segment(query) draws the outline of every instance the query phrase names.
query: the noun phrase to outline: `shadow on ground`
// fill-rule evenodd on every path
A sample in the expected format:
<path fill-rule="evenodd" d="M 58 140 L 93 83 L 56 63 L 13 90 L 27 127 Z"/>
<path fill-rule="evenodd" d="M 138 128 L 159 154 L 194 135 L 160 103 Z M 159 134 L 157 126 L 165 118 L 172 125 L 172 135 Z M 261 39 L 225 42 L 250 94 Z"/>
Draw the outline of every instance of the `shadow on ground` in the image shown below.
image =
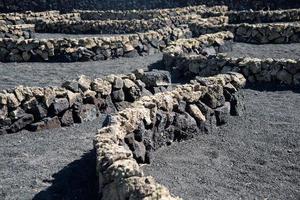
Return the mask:
<path fill-rule="evenodd" d="M 51 186 L 35 195 L 34 200 L 87 200 L 87 199 L 91 200 L 95 200 L 97 195 L 97 187 L 96 168 L 95 170 L 96 162 L 96 158 L 95 151 L 91 150 L 90 152 L 84 154 L 80 159 L 73 162 L 69 164 L 60 171 L 52 176 L 55 180 L 51 181 Z"/>
<path fill-rule="evenodd" d="M 250 89 L 260 91 L 260 92 L 265 91 L 269 91 L 273 92 L 278 91 L 289 91 L 289 90 L 295 93 L 300 93 L 300 87 L 298 86 L 291 86 L 282 84 L 281 86 L 278 82 L 278 84 L 270 83 L 257 83 L 253 84 L 247 83 L 247 86 L 246 84 L 245 89 Z"/>

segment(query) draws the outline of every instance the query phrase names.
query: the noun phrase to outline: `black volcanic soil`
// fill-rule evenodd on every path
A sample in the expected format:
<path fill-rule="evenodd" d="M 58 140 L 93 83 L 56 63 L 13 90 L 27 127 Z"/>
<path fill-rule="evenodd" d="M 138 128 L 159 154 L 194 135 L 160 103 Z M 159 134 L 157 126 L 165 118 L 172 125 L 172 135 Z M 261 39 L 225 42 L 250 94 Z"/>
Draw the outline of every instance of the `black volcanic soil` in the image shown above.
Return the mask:
<path fill-rule="evenodd" d="M 200 136 L 191 140 L 180 143 L 176 143 L 170 146 L 159 149 L 155 154 L 153 164 L 144 167 L 145 173 L 153 176 L 162 184 L 168 187 L 172 193 L 186 199 L 200 200 L 201 199 L 274 199 L 299 200 L 300 198 L 300 93 L 289 90 L 282 92 L 280 88 L 259 86 L 255 88 L 242 89 L 246 106 L 246 113 L 241 117 L 230 117 L 227 125 L 221 127 L 214 133 Z M 270 88 L 276 91 L 269 91 Z"/>
<path fill-rule="evenodd" d="M 25 63 L 0 63 L 0 89 L 6 89 L 14 87 L 18 85 L 34 86 L 38 86 L 45 87 L 51 85 L 61 85 L 64 81 L 76 78 L 82 74 L 93 77 L 99 77 L 113 73 L 117 74 L 124 73 L 129 73 L 134 70 L 142 68 L 146 69 L 148 65 L 156 62 L 162 59 L 162 54 L 153 54 L 155 55 L 144 56 L 146 57 L 125 58 L 125 57 L 117 59 L 102 61 L 81 62 L 65 63 L 41 63 L 37 62 Z"/>
<path fill-rule="evenodd" d="M 204 197 L 211 199 L 251 199 L 264 197 L 270 199 L 300 199 L 299 178 L 300 107 L 300 94 L 290 90 L 284 91 L 259 91 L 256 87 L 243 90 L 247 104 L 247 113 L 242 117 L 230 118 L 228 125 L 221 127 L 217 133 L 208 135 L 162 149 L 156 153 L 156 162 L 151 166 L 147 168 L 147 172 L 157 177 L 160 182 L 170 187 L 171 191 L 187 199 L 198 199 Z M 102 119 L 66 128 L 56 129 L 35 133 L 24 131 L 17 134 L 0 136 L 0 200 L 26 200 L 30 199 L 41 200 L 78 200 L 95 199 L 96 191 L 95 168 L 95 156 L 92 150 L 92 139 L 97 129 L 101 127 Z M 97 62 L 57 63 L 0 63 L 0 89 L 6 89 L 21 84 L 28 86 L 38 86 L 59 85 L 65 80 L 76 78 L 80 73 L 95 77 L 113 73 L 128 73 L 137 68 L 145 68 L 150 64 L 156 62 L 162 58 L 161 54 L 144 57 L 126 58 Z M 259 56 L 264 53 L 266 55 L 279 55 L 275 50 L 275 45 L 269 48 L 267 54 L 264 49 L 258 50 L 254 47 L 247 47 L 242 45 L 238 48 L 241 53 Z M 285 57 L 298 55 L 299 44 L 295 44 L 295 50 L 289 50 L 292 45 L 285 48 L 287 52 L 279 54 Z"/>
<path fill-rule="evenodd" d="M 95 170 L 95 154 L 93 151 L 92 141 L 97 129 L 101 128 L 104 117 L 89 122 L 75 125 L 71 127 L 48 130 L 34 133 L 25 131 L 15 134 L 0 136 L 0 200 L 27 200 L 31 199 L 40 200 L 95 200 L 97 192 Z"/>
<path fill-rule="evenodd" d="M 230 56 L 235 57 L 243 57 L 248 56 L 246 57 L 267 58 L 274 58 L 278 59 L 285 58 L 296 59 L 300 59 L 300 43 L 284 44 L 266 44 L 260 45 L 244 43 L 233 43 L 233 50 L 234 51 L 226 53 Z"/>

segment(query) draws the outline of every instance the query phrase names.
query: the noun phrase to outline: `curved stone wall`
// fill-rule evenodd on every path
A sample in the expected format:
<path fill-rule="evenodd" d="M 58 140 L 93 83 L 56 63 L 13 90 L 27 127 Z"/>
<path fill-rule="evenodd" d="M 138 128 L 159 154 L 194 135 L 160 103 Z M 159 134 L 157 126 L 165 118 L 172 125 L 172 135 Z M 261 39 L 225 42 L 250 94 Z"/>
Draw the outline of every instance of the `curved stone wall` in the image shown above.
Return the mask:
<path fill-rule="evenodd" d="M 1 13 L 0 16 L 0 22 L 3 24 L 13 25 L 24 24 L 35 24 L 37 21 L 42 20 L 80 20 L 80 14 L 78 13 L 72 13 L 62 14 L 58 11 L 35 12 L 29 12 L 31 11 L 24 13 Z"/>
<path fill-rule="evenodd" d="M 180 16 L 160 18 L 155 18 L 147 20 L 107 20 L 103 21 L 99 20 L 41 20 L 36 23 L 36 32 L 57 33 L 85 33 L 92 34 L 121 34 L 130 33 L 145 32 L 150 30 L 154 30 L 161 29 L 167 27 L 175 27 L 180 25 L 189 23 L 191 21 L 195 21 L 200 22 L 204 24 L 209 24 L 214 25 L 223 24 L 228 22 L 228 18 L 224 16 L 219 17 L 215 17 L 204 19 L 197 15 L 183 15 L 185 16 Z"/>
<path fill-rule="evenodd" d="M 208 25 L 201 23 L 195 22 L 191 22 L 189 26 L 191 31 L 192 31 L 194 36 L 198 36 L 200 35 L 222 31 L 230 31 L 235 35 L 234 40 L 238 42 L 242 42 L 258 44 L 275 43 L 296 43 L 300 42 L 300 23 L 282 23 L 260 24 L 236 24 L 214 25 Z"/>
<path fill-rule="evenodd" d="M 165 145 L 169 145 L 175 141 L 182 141 L 207 132 L 214 125 L 220 125 L 224 123 L 224 116 L 231 114 L 238 114 L 237 111 L 238 100 L 235 95 L 236 91 L 245 84 L 245 80 L 242 75 L 235 73 L 224 74 L 215 77 L 205 78 L 197 83 L 180 86 L 169 92 L 155 94 L 154 96 L 146 96 L 133 104 L 133 108 L 126 109 L 116 114 L 109 116 L 106 121 L 106 127 L 99 130 L 94 141 L 94 145 L 97 155 L 97 173 L 99 180 L 99 199 L 107 200 L 114 199 L 180 199 L 171 195 L 167 188 L 158 184 L 152 177 L 145 177 L 138 163 L 149 163 L 151 160 L 151 153 L 160 147 Z"/>
<path fill-rule="evenodd" d="M 158 92 L 169 90 L 172 88 L 170 74 L 166 71 L 149 71 L 137 70 L 136 72 L 125 75 L 110 75 L 103 78 L 92 79 L 83 75 L 74 80 L 67 81 L 59 87 L 48 87 L 44 88 L 36 87 L 29 87 L 19 86 L 13 89 L 5 90 L 0 92 L 0 134 L 10 133 L 14 133 L 24 129 L 32 131 L 37 131 L 45 129 L 57 128 L 63 126 L 68 126 L 76 123 L 80 123 L 94 119 L 101 114 L 107 114 L 116 112 L 130 106 L 131 103 L 146 95 L 151 95 Z"/>
<path fill-rule="evenodd" d="M 231 11 L 225 14 L 229 17 L 229 23 L 237 24 L 244 23 L 263 23 L 284 22 L 292 22 L 299 21 L 300 19 L 300 9 L 291 9 L 289 10 L 278 10 L 258 11 L 250 11 L 246 10 L 242 11 Z"/>
<path fill-rule="evenodd" d="M 70 39 L 65 38 L 63 39 L 39 39 L 41 40 L 33 39 L 24 40 L 4 39 L 0 39 L 0 61 L 5 62 L 16 62 L 39 61 L 63 61 L 67 62 L 110 59 L 124 56 L 129 57 L 151 54 L 159 52 L 167 46 L 170 42 L 178 39 L 191 37 L 191 33 L 186 27 L 174 28 L 169 27 L 164 29 L 160 29 L 156 31 L 151 31 L 144 33 L 110 37 L 102 37 Z"/>
<path fill-rule="evenodd" d="M 34 11 L 57 10 L 69 11 L 74 9 L 91 10 L 115 10 L 142 9 L 165 8 L 182 7 L 192 5 L 199 5 L 203 4 L 210 5 L 228 5 L 230 9 L 244 10 L 245 9 L 253 9 L 257 10 L 262 9 L 273 9 L 296 8 L 300 8 L 300 2 L 293 0 L 227 0 L 188 0 L 184 1 L 178 0 L 154 0 L 150 1 L 142 0 L 87 0 L 24 0 L 20 1 L 14 0 L 10 1 L 4 0 L 0 0 L 0 12 L 5 12 L 26 11 L 30 10 Z"/>
<path fill-rule="evenodd" d="M 34 29 L 34 25 L 24 24 L 22 25 L 0 25 L 0 38 L 4 38 L 21 39 L 29 39 L 34 37 L 34 34 L 35 30 Z"/>
<path fill-rule="evenodd" d="M 161 18 L 178 16 L 189 15 L 193 14 L 200 15 L 207 12 L 218 12 L 223 13 L 229 10 L 226 6 L 220 6 L 208 7 L 204 5 L 199 5 L 201 6 L 195 6 L 179 8 L 164 9 L 142 10 L 130 10 L 120 11 L 116 10 L 100 11 L 95 11 L 91 10 L 89 11 L 81 10 L 77 10 L 73 12 L 78 13 L 79 13 L 82 19 L 85 20 L 125 20 L 142 19 L 146 20 L 156 18 Z"/>

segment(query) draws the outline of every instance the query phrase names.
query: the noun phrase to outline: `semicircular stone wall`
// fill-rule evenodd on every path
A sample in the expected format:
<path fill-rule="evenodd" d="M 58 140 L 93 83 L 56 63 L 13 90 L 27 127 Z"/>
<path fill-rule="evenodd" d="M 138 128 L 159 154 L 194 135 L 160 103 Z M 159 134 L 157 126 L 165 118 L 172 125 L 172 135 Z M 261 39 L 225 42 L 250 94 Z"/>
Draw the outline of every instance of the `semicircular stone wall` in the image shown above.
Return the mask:
<path fill-rule="evenodd" d="M 237 73 L 230 73 L 207 78 L 203 78 L 196 83 L 178 86 L 170 92 L 158 93 L 152 96 L 146 96 L 133 103 L 132 107 L 107 117 L 105 127 L 99 130 L 93 143 L 97 153 L 97 172 L 99 183 L 99 199 L 105 200 L 120 199 L 180 199 L 171 195 L 167 188 L 157 183 L 152 177 L 144 176 L 139 164 L 148 163 L 151 161 L 151 153 L 161 146 L 168 145 L 175 141 L 182 141 L 207 132 L 214 126 L 223 124 L 225 116 L 230 114 L 237 115 L 239 106 L 238 101 L 235 94 L 240 87 L 243 87 L 246 81 L 242 75 Z"/>

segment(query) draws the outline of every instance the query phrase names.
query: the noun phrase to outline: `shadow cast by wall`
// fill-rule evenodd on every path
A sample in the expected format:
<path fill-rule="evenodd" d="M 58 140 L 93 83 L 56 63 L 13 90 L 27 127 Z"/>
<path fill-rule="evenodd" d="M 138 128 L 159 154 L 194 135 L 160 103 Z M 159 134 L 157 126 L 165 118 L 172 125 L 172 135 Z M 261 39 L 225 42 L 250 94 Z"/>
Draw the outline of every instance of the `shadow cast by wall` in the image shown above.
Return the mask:
<path fill-rule="evenodd" d="M 248 84 L 244 87 L 247 89 L 251 89 L 259 91 L 285 91 L 290 90 L 296 93 L 300 93 L 300 87 L 298 86 L 293 86 L 277 83 L 246 83 Z"/>
<path fill-rule="evenodd" d="M 94 150 L 89 151 L 91 152 L 86 153 L 78 160 L 74 161 L 66 166 L 60 171 L 51 176 L 55 179 L 51 183 L 53 184 L 47 188 L 47 189 L 36 194 L 33 200 L 97 200 L 97 187 L 96 168 L 95 170 L 96 162 L 96 155 Z"/>

